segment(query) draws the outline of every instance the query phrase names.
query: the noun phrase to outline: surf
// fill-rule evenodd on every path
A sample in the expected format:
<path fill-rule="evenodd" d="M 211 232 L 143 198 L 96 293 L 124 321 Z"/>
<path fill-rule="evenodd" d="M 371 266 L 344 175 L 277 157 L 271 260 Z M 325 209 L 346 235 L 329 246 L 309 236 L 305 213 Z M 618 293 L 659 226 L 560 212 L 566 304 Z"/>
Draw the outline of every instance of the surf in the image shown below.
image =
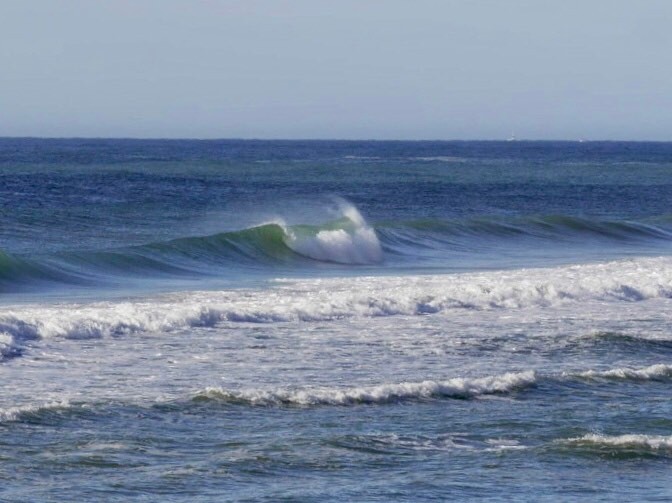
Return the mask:
<path fill-rule="evenodd" d="M 0 250 L 0 293 L 51 285 L 102 285 L 130 278 L 189 278 L 225 276 L 235 270 L 271 270 L 279 268 L 300 269 L 325 264 L 344 266 L 375 265 L 383 262 L 383 251 L 375 229 L 369 225 L 354 205 L 338 200 L 338 211 L 334 219 L 318 224 L 287 224 L 281 217 L 246 229 L 201 236 L 186 237 L 160 242 L 102 250 L 66 251 L 48 255 L 14 256 Z"/>
<path fill-rule="evenodd" d="M 237 288 L 213 291 L 191 291 L 120 301 L 54 304 L 47 303 L 7 305 L 0 316 L 0 334 L 4 339 L 4 355 L 19 350 L 27 341 L 46 338 L 96 338 L 137 333 L 169 331 L 195 327 L 213 327 L 225 323 L 329 322 L 350 318 L 367 318 L 405 316 L 448 315 L 462 311 L 508 311 L 594 305 L 603 310 L 608 306 L 621 306 L 658 299 L 663 300 L 672 298 L 672 258 L 651 258 L 549 268 L 438 275 L 369 276 L 284 280 L 270 283 L 266 288 Z"/>

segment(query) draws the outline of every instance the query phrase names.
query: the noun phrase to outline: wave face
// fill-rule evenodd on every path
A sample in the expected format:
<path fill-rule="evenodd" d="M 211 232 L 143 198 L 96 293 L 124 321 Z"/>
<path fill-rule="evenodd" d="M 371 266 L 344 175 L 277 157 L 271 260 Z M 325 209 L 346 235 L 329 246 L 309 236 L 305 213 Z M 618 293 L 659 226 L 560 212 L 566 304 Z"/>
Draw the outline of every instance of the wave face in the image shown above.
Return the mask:
<path fill-rule="evenodd" d="M 270 269 L 280 266 L 295 267 L 309 267 L 319 262 L 346 265 L 379 264 L 383 259 L 383 252 L 375 230 L 369 226 L 355 207 L 343 201 L 339 203 L 340 218 L 321 225 L 289 225 L 279 220 L 242 230 L 199 237 L 190 237 L 126 248 L 99 251 L 65 252 L 36 259 L 14 257 L 0 250 L 0 290 L 10 290 L 38 283 L 95 284 L 101 280 L 138 276 L 155 276 L 186 277 L 196 275 L 225 275 L 231 268 Z"/>
<path fill-rule="evenodd" d="M 317 266 L 330 264 L 334 267 L 363 266 L 404 268 L 410 271 L 427 266 L 447 270 L 461 270 L 483 264 L 511 266 L 511 257 L 519 256 L 519 262 L 534 264 L 534 254 L 543 250 L 544 261 L 570 256 L 573 249 L 594 247 L 601 254 L 628 255 L 633 247 L 642 242 L 664 247 L 669 245 L 672 234 L 667 228 L 668 219 L 657 219 L 656 223 L 601 221 L 558 216 L 521 219 L 484 218 L 455 221 L 432 219 L 401 221 L 383 221 L 371 227 L 352 204 L 338 200 L 337 218 L 318 225 L 290 225 L 280 219 L 241 230 L 113 249 L 63 252 L 36 256 L 16 256 L 0 251 L 0 291 L 11 291 L 47 284 L 90 285 L 125 282 L 140 278 L 165 278 L 224 277 L 245 272 L 272 274 L 278 269 L 315 271 Z M 604 252 L 605 240 L 610 243 Z"/>
<path fill-rule="evenodd" d="M 542 240 L 561 239 L 569 241 L 576 239 L 608 239 L 614 241 L 628 241 L 633 242 L 654 239 L 669 241 L 672 237 L 672 218 L 663 216 L 646 221 L 626 220 L 603 220 L 560 215 L 549 215 L 506 218 L 502 217 L 483 217 L 458 220 L 424 219 L 382 223 L 376 227 L 383 234 L 389 233 L 392 237 L 396 233 L 418 233 L 427 236 L 463 238 L 465 242 L 471 237 L 494 239 L 511 239 L 527 237 Z"/>
<path fill-rule="evenodd" d="M 555 258 L 560 261 L 595 249 L 597 256 L 618 258 L 644 246 L 649 252 L 666 250 L 672 242 L 672 218 L 660 217 L 647 221 L 601 220 L 564 216 L 466 218 L 459 220 L 429 218 L 412 220 L 383 220 L 371 226 L 354 205 L 338 198 L 333 219 L 320 224 L 288 224 L 281 218 L 240 230 L 117 248 L 68 251 L 37 255 L 11 255 L 0 250 L 0 291 L 13 291 L 45 284 L 96 285 L 133 281 L 142 278 L 170 278 L 225 277 L 249 273 L 274 274 L 278 269 L 298 271 L 307 270 L 314 272 L 328 264 L 345 272 L 349 266 L 361 266 L 402 268 L 410 272 L 425 266 L 449 271 L 488 267 L 530 265 L 540 256 L 542 265 Z"/>

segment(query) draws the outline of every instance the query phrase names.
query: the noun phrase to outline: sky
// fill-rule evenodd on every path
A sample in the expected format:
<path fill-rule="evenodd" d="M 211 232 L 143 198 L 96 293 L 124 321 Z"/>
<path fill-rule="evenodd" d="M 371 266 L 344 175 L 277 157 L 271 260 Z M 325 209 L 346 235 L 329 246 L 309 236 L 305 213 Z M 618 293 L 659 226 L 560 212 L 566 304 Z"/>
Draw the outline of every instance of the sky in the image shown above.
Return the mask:
<path fill-rule="evenodd" d="M 504 139 L 512 135 L 522 139 L 672 140 L 672 0 L 55 0 L 1 0 L 0 5 L 0 136 L 190 138 L 381 139 Z"/>

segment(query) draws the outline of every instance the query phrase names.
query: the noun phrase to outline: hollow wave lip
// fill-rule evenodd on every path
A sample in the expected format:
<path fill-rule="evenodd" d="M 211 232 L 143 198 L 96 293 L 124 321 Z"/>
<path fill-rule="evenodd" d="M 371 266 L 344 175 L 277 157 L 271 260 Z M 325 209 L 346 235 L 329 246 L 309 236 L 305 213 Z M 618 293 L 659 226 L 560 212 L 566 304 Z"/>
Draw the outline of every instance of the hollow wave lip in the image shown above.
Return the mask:
<path fill-rule="evenodd" d="M 340 388 L 321 387 L 317 388 L 261 390 L 255 389 L 237 391 L 214 387 L 209 387 L 199 392 L 194 396 L 195 400 L 211 400 L 234 404 L 261 406 L 285 405 L 304 406 L 332 405 L 341 406 L 360 404 L 382 404 L 410 400 L 418 400 L 443 397 L 450 398 L 474 398 L 482 395 L 503 394 L 534 385 L 537 379 L 533 370 L 517 373 L 507 373 L 502 375 L 479 378 L 456 378 L 445 381 L 433 381 L 411 382 L 364 387 Z"/>
<path fill-rule="evenodd" d="M 285 242 L 294 251 L 299 254 L 315 260 L 344 264 L 355 264 L 364 265 L 381 263 L 383 256 L 380 244 L 374 230 L 368 227 L 363 227 L 350 232 L 343 229 L 331 230 L 323 230 L 311 237 L 298 237 L 290 230 Z"/>
<path fill-rule="evenodd" d="M 343 217 L 330 226 L 333 228 L 311 228 L 307 226 L 284 227 L 285 233 L 284 243 L 292 250 L 298 254 L 315 260 L 343 264 L 356 264 L 363 265 L 380 263 L 383 259 L 383 253 L 381 245 L 375 230 L 369 226 L 356 208 L 343 202 L 340 209 Z"/>

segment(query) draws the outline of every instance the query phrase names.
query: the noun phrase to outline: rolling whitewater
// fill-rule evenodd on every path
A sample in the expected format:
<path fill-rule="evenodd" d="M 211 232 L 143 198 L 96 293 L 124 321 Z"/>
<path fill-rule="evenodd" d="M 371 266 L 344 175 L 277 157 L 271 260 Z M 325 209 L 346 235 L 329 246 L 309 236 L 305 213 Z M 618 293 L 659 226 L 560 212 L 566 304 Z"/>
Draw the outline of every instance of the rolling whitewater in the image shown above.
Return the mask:
<path fill-rule="evenodd" d="M 0 501 L 126 501 L 137 498 L 165 501 L 412 501 L 485 498 L 492 501 L 665 500 L 672 498 L 672 309 L 672 144 L 601 142 L 383 142 L 320 141 L 0 139 L 0 379 Z"/>

